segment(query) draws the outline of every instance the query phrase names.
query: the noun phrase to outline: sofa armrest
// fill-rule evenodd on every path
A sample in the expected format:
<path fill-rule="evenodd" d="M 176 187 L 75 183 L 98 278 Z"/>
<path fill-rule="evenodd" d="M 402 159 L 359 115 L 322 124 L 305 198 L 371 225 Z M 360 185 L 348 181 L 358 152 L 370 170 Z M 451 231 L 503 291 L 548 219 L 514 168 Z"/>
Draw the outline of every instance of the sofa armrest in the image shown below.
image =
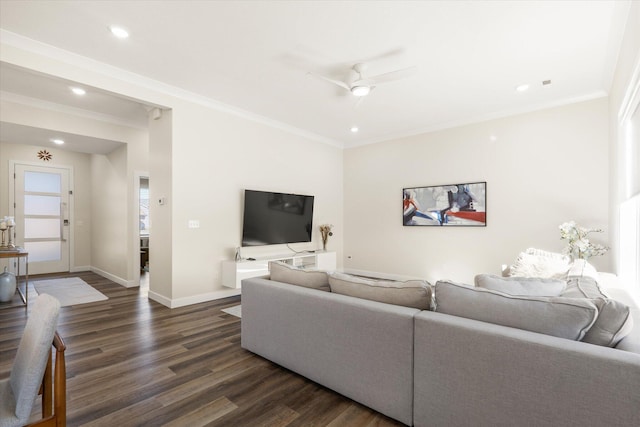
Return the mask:
<path fill-rule="evenodd" d="M 242 347 L 397 420 L 410 425 L 413 420 L 413 317 L 419 310 L 355 298 L 262 279 L 245 279 L 242 283 Z"/>
<path fill-rule="evenodd" d="M 495 426 L 530 425 L 543 426 L 636 426 L 640 425 L 640 355 L 623 351 L 433 312 L 422 312 L 415 317 L 415 349 L 414 426 L 449 426 L 456 425 Z"/>

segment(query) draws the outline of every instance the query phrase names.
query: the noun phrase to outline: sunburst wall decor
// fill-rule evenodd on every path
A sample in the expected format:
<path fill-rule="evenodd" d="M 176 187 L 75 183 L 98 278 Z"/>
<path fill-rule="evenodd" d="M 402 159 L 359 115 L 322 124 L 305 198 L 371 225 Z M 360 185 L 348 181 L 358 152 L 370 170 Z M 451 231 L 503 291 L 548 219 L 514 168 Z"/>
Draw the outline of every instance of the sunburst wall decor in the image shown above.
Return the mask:
<path fill-rule="evenodd" d="M 46 150 L 40 150 L 37 154 L 38 158 L 44 161 L 50 161 L 52 158 L 52 154 L 50 153 Z"/>

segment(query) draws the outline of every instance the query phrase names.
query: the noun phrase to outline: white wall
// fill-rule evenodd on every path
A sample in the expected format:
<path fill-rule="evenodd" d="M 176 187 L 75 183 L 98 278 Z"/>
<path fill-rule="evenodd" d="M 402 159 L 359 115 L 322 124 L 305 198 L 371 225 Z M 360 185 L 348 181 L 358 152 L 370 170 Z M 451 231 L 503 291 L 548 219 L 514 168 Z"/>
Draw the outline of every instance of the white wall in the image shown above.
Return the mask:
<path fill-rule="evenodd" d="M 618 272 L 620 256 L 618 249 L 620 240 L 619 230 L 619 211 L 620 203 L 640 191 L 640 136 L 637 134 L 629 139 L 635 141 L 635 147 L 628 151 L 625 145 L 628 139 L 618 133 L 622 130 L 619 118 L 620 111 L 626 104 L 628 94 L 638 87 L 638 81 L 631 80 L 639 77 L 640 61 L 640 2 L 632 2 L 630 8 L 622 45 L 618 56 L 618 60 L 609 98 L 610 142 L 610 162 L 611 166 L 609 179 L 610 185 L 610 227 L 613 233 L 612 244 L 612 252 L 614 271 Z"/>
<path fill-rule="evenodd" d="M 127 248 L 128 240 L 128 227 L 127 180 L 127 164 L 126 160 L 127 146 L 123 146 L 106 155 L 92 155 L 91 159 L 92 189 L 92 247 L 91 254 L 93 270 L 123 285 L 127 285 L 128 275 L 128 257 Z"/>
<path fill-rule="evenodd" d="M 322 223 L 333 223 L 337 229 L 328 249 L 336 250 L 341 258 L 342 206 L 342 150 L 325 144 L 310 141 L 286 132 L 233 115 L 193 104 L 178 103 L 173 105 L 172 198 L 169 202 L 172 214 L 172 275 L 174 304 L 180 305 L 192 301 L 194 296 L 214 297 L 234 293 L 221 285 L 221 261 L 233 259 L 235 248 L 241 244 L 243 190 L 247 188 L 315 195 L 313 243 L 291 245 L 297 250 L 321 248 L 318 226 Z M 265 247 L 244 249 L 243 256 L 249 256 L 290 252 L 284 244 Z M 151 250 L 151 282 L 153 287 L 156 222 L 152 211 Z M 151 193 L 158 195 L 154 173 L 150 178 Z M 188 229 L 188 220 L 199 220 L 200 229 Z"/>
<path fill-rule="evenodd" d="M 345 151 L 345 269 L 376 274 L 426 278 L 431 281 L 446 278 L 470 283 L 476 273 L 499 273 L 501 264 L 511 263 L 520 252 L 529 246 L 558 252 L 564 247 L 557 228 L 563 221 L 574 220 L 585 226 L 608 228 L 608 144 L 607 99 L 600 99 L 577 104 L 351 149 Z M 403 227 L 401 219 L 402 188 L 487 181 L 487 227 Z M 599 269 L 610 270 L 610 259 L 606 256 L 592 260 Z M 608 243 L 608 233 L 601 236 L 601 243 Z"/>
<path fill-rule="evenodd" d="M 173 265 L 172 258 L 173 254 L 172 231 L 172 206 L 174 206 L 172 188 L 172 161 L 171 157 L 172 149 L 172 111 L 165 111 L 159 120 L 149 120 L 149 182 L 150 212 L 149 251 L 150 289 L 149 296 L 153 299 L 171 307 L 173 296 Z M 157 201 L 161 197 L 166 199 L 166 204 L 161 206 Z"/>

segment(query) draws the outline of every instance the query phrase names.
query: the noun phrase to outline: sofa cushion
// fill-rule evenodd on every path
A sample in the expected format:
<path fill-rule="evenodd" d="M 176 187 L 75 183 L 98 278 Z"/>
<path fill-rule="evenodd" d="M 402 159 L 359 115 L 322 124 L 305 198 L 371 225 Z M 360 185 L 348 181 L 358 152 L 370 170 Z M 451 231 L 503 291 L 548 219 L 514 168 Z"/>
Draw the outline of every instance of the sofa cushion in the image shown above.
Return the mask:
<path fill-rule="evenodd" d="M 611 298 L 602 290 L 597 281 L 591 277 L 575 276 L 568 276 L 566 289 L 562 292 L 561 296 L 578 299 L 584 299 L 590 301 L 598 308 L 599 314 L 597 320 L 581 341 L 604 346 L 615 347 L 619 341 L 630 333 L 633 327 L 633 320 L 630 309 L 626 304 Z"/>
<path fill-rule="evenodd" d="M 397 305 L 422 309 L 429 309 L 431 304 L 431 286 L 424 280 L 395 281 L 368 279 L 341 273 L 333 272 L 328 274 L 330 287 L 332 292 L 364 299 Z"/>
<path fill-rule="evenodd" d="M 585 299 L 553 297 L 529 297 L 509 295 L 504 293 L 446 281 L 438 281 L 435 286 L 435 311 L 448 314 L 540 333 L 573 340 L 581 340 L 593 324 L 598 314 L 596 306 L 591 302 Z"/>
<path fill-rule="evenodd" d="M 509 267 L 509 276 L 530 277 L 555 278 L 564 279 L 569 268 L 570 264 L 570 258 L 561 254 L 533 248 L 529 248 L 524 252 L 520 253 L 514 264 Z"/>
<path fill-rule="evenodd" d="M 558 279 L 544 278 L 504 277 L 487 274 L 475 275 L 475 286 L 482 288 L 502 292 L 512 295 L 527 296 L 557 296 L 566 288 L 566 282 Z"/>
<path fill-rule="evenodd" d="M 327 273 L 325 271 L 304 269 L 295 267 L 283 262 L 270 262 L 269 265 L 271 280 L 294 285 L 326 291 L 330 291 Z"/>

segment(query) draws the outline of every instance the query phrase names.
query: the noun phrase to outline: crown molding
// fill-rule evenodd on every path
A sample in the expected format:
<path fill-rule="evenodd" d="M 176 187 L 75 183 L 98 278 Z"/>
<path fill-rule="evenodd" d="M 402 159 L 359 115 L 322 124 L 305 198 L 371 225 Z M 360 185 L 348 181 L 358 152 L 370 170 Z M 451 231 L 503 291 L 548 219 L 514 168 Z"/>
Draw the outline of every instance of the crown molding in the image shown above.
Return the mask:
<path fill-rule="evenodd" d="M 322 136 L 248 111 L 147 77 L 83 56 L 74 53 L 6 30 L 0 29 L 0 44 L 9 46 L 64 63 L 96 74 L 101 75 L 165 95 L 173 97 L 219 111 L 237 116 L 251 121 L 314 141 L 340 148 L 344 148 L 344 142 Z M 157 106 L 153 101 L 136 100 L 141 103 Z M 172 108 L 169 104 L 162 108 Z M 14 64 L 21 67 L 21 64 Z M 1 55 L 0 60 L 4 60 Z"/>

